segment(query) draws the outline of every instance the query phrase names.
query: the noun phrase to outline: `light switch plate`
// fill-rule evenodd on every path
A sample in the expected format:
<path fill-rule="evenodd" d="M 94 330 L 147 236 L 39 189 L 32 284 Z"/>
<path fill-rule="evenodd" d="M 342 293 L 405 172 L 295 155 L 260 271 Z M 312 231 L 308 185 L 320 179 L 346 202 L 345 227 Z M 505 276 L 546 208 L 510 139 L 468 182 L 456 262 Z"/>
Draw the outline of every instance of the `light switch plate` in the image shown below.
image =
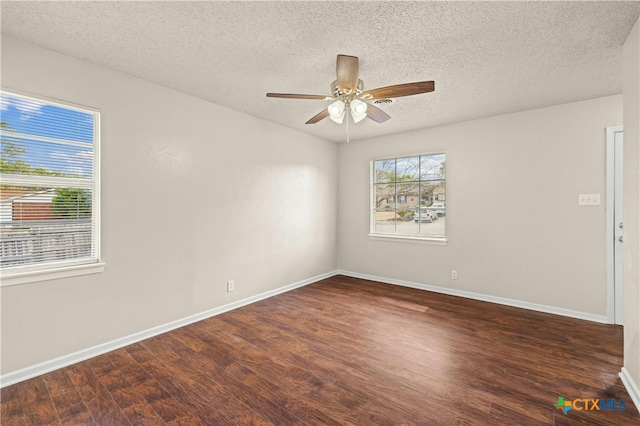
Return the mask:
<path fill-rule="evenodd" d="M 582 206 L 593 205 L 600 205 L 601 203 L 600 194 L 579 194 L 578 197 L 578 205 Z"/>

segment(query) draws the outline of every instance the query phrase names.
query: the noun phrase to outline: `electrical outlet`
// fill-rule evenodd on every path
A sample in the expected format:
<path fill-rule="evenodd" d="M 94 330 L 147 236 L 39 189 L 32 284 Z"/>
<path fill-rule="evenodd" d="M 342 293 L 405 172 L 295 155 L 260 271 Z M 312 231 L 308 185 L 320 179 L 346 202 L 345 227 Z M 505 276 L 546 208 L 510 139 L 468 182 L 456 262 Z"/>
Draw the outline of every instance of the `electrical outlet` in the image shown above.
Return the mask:
<path fill-rule="evenodd" d="M 458 278 L 458 271 L 456 270 L 452 270 L 451 273 L 451 278 L 455 280 L 459 279 Z"/>
<path fill-rule="evenodd" d="M 235 289 L 235 284 L 234 280 L 230 280 L 228 281 L 227 282 L 227 292 L 233 292 Z"/>

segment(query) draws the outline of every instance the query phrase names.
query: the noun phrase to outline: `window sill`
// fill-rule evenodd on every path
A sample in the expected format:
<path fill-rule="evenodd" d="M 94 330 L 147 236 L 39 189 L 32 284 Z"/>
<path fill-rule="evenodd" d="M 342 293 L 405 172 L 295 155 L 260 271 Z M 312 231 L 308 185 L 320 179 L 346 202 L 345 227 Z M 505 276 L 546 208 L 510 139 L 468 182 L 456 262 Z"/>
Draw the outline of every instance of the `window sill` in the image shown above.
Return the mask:
<path fill-rule="evenodd" d="M 439 245 L 443 246 L 447 245 L 447 238 L 423 237 L 402 236 L 398 235 L 372 234 L 369 234 L 369 239 L 372 240 L 387 241 L 404 242 L 433 245 Z"/>
<path fill-rule="evenodd" d="M 44 270 L 24 272 L 19 272 L 8 274 L 3 274 L 0 283 L 0 287 L 5 287 L 49 280 L 100 273 L 104 272 L 105 263 L 93 263 L 89 264 L 79 265 Z"/>

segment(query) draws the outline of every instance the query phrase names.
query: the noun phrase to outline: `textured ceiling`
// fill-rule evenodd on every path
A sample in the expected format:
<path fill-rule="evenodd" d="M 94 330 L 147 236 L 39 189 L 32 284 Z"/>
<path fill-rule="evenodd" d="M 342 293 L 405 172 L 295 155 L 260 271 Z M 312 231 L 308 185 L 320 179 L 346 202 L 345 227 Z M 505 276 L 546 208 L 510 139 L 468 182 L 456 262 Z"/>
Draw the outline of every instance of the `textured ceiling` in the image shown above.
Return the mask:
<path fill-rule="evenodd" d="M 66 54 L 130 74 L 275 123 L 338 142 L 345 141 L 345 127 L 326 119 L 310 126 L 303 123 L 328 105 L 328 101 L 265 98 L 266 91 L 329 95 L 337 53 L 360 57 L 360 75 L 366 89 L 414 81 L 435 80 L 436 90 L 432 93 L 401 98 L 380 107 L 393 118 L 381 125 L 370 120 L 348 126 L 351 140 L 604 96 L 622 93 L 622 46 L 639 14 L 639 2 L 213 2 L 18 2 L 0 1 L 2 32 Z"/>

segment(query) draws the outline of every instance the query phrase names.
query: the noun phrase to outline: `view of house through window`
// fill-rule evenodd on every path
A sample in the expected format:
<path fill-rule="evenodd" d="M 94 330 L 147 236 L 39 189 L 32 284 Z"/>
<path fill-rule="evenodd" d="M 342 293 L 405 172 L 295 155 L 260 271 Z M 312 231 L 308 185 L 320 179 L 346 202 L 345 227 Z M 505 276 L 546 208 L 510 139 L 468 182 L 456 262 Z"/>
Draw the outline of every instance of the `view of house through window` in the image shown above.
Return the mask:
<path fill-rule="evenodd" d="M 372 162 L 373 171 L 372 194 L 372 215 L 371 234 L 389 235 L 443 239 L 445 235 L 446 209 L 446 172 L 445 153 L 376 160 Z"/>
<path fill-rule="evenodd" d="M 98 190 L 97 168 L 98 116 L 97 112 L 8 93 L 0 91 L 0 264 L 3 274 L 34 270 L 44 270 L 67 266 L 97 262 L 98 258 Z"/>

